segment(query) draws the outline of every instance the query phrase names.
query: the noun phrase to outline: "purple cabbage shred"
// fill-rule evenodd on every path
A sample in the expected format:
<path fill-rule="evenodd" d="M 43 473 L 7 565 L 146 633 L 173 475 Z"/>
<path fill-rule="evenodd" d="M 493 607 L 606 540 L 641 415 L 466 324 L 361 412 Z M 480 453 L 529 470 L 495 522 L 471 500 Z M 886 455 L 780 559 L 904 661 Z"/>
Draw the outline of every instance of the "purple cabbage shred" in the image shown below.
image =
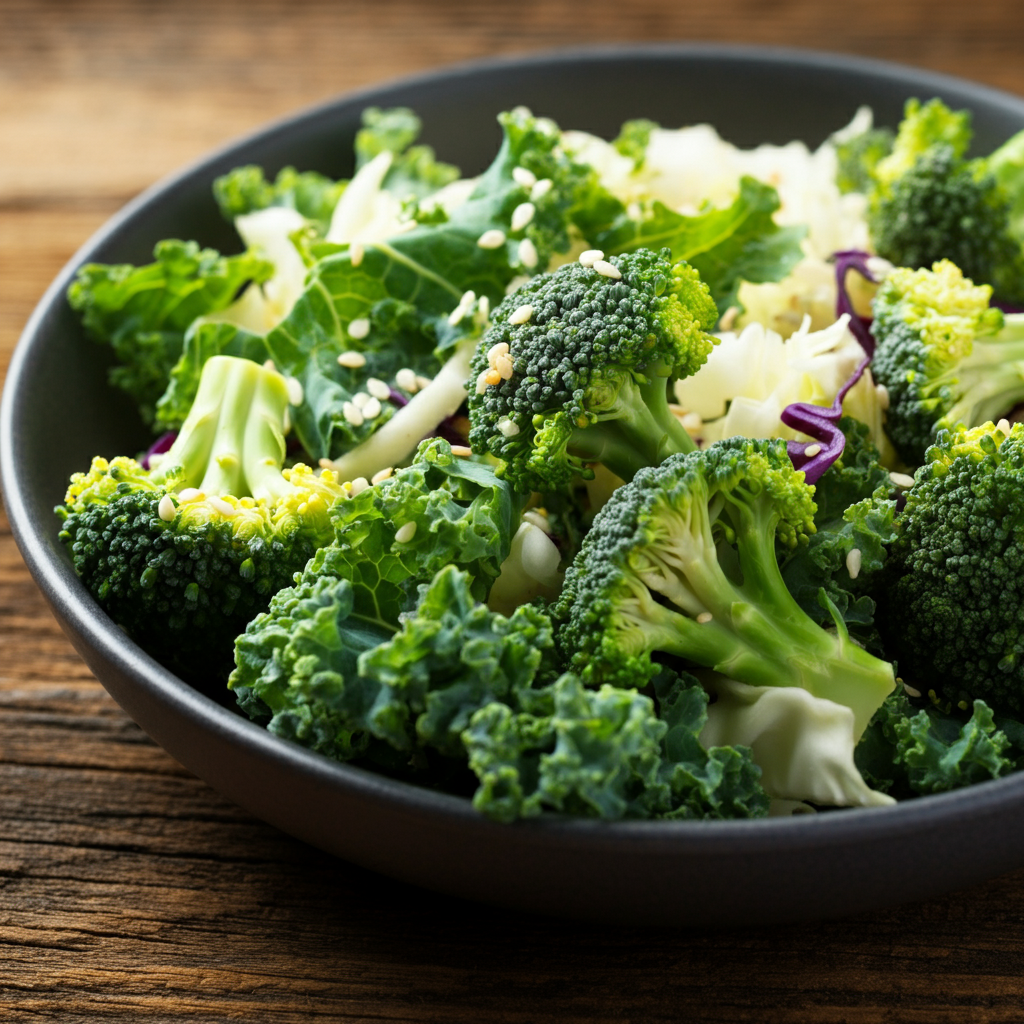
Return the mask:
<path fill-rule="evenodd" d="M 845 437 L 838 425 L 842 415 L 842 404 L 846 395 L 861 377 L 873 358 L 876 343 L 869 330 L 870 320 L 859 316 L 854 310 L 846 285 L 846 275 L 851 269 L 873 283 L 877 283 L 877 279 L 869 268 L 870 253 L 852 250 L 837 252 L 834 256 L 837 285 L 837 318 L 848 313 L 850 329 L 865 352 L 865 356 L 838 392 L 831 406 L 823 406 L 806 403 L 795 403 L 786 407 L 781 414 L 782 423 L 814 438 L 814 442 L 787 441 L 787 450 L 795 468 L 804 472 L 806 483 L 814 484 L 841 455 L 845 446 Z"/>

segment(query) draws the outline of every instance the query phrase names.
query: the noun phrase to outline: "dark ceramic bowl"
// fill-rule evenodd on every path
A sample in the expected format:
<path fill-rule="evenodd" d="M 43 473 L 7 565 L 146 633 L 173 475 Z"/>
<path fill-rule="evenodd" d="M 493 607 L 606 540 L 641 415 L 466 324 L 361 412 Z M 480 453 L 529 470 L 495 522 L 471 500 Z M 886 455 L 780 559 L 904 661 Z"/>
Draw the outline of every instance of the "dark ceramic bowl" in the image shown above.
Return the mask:
<path fill-rule="evenodd" d="M 937 894 L 1024 864 L 1024 774 L 892 807 L 786 819 L 713 823 L 608 823 L 553 818 L 505 826 L 481 818 L 464 799 L 430 792 L 331 761 L 270 735 L 223 704 L 193 689 L 148 657 L 109 620 L 78 581 L 59 542 L 52 508 L 63 496 L 68 476 L 98 454 L 110 456 L 143 448 L 146 435 L 127 401 L 107 387 L 105 351 L 86 339 L 63 296 L 77 266 L 86 261 L 147 262 L 157 239 L 190 238 L 233 252 L 239 244 L 211 200 L 211 180 L 237 165 L 256 162 L 272 173 L 287 163 L 341 177 L 351 174 L 352 140 L 364 106 L 408 105 L 423 117 L 425 138 L 443 158 L 474 174 L 488 163 L 499 141 L 495 113 L 523 103 L 567 126 L 611 137 L 625 118 L 649 117 L 671 126 L 708 121 L 739 146 L 802 139 L 813 146 L 848 121 L 859 104 L 871 104 L 880 123 L 896 125 L 906 98 L 939 96 L 951 106 L 973 110 L 978 152 L 987 152 L 1024 126 L 1024 101 L 989 89 L 914 69 L 826 54 L 701 46 L 666 46 L 569 52 L 462 66 L 377 88 L 298 114 L 215 154 L 142 194 L 90 240 L 54 282 L 31 318 L 9 369 L 0 422 L 0 459 L 10 521 L 24 557 L 65 631 L 97 677 L 139 725 L 186 767 L 256 815 L 311 844 L 382 873 L 443 892 L 532 911 L 607 921 L 713 926 L 779 922 L 847 914 Z"/>

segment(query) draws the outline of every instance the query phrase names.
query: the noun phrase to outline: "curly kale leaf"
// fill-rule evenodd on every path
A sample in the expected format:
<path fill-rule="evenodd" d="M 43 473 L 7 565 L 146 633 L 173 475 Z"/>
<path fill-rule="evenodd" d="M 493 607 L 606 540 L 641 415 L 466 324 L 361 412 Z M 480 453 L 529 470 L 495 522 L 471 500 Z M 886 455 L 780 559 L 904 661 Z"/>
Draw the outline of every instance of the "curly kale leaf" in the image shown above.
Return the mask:
<path fill-rule="evenodd" d="M 262 168 L 254 165 L 246 165 L 216 179 L 213 186 L 214 195 L 223 216 L 229 220 L 264 209 L 277 206 L 294 209 L 312 224 L 317 234 L 322 237 L 328 229 L 334 208 L 346 186 L 346 181 L 336 181 L 316 172 L 300 172 L 290 166 L 282 169 L 272 183 L 268 181 Z"/>

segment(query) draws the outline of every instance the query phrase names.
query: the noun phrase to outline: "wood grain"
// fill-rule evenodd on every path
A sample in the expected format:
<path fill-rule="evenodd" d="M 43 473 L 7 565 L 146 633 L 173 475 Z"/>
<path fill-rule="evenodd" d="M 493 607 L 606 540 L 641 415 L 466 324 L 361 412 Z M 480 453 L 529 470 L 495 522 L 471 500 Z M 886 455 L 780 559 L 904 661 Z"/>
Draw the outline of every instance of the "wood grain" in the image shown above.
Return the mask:
<path fill-rule="evenodd" d="M 255 821 L 178 766 L 118 710 L 63 637 L 21 561 L 0 510 L 0 1021 L 197 1021 L 576 1022 L 786 1022 L 816 1024 L 1019 1022 L 1024 1014 L 1024 871 L 926 904 L 820 925 L 718 934 L 587 927 L 493 911 L 410 889 L 329 858 Z M 456 60 L 576 43 L 652 39 L 710 39 L 819 47 L 900 60 L 963 75 L 1024 94 L 1024 6 L 1014 0 L 980 0 L 972 4 L 862 1 L 854 8 L 808 0 L 728 0 L 712 5 L 660 0 L 484 4 L 482 0 L 305 2 L 222 0 L 0 2 L 0 374 L 31 308 L 62 264 L 118 206 L 162 174 L 274 116 L 354 87 Z"/>

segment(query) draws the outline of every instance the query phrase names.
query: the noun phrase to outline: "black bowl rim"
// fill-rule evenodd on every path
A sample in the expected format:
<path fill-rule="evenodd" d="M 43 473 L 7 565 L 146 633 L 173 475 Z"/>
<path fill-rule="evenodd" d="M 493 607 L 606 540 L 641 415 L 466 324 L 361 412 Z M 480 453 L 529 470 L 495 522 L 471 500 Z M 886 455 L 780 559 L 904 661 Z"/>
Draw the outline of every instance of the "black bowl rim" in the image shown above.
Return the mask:
<path fill-rule="evenodd" d="M 83 244 L 49 286 L 27 322 L 12 356 L 0 406 L 0 479 L 15 540 L 36 583 L 61 620 L 69 624 L 100 657 L 118 666 L 127 678 L 191 722 L 246 748 L 257 757 L 281 761 L 297 775 L 411 812 L 494 830 L 510 828 L 483 818 L 466 799 L 429 790 L 328 759 L 271 734 L 193 689 L 124 637 L 45 539 L 55 525 L 32 522 L 18 476 L 19 454 L 16 446 L 20 382 L 42 337 L 45 318 L 61 301 L 78 267 L 132 219 L 158 203 L 183 180 L 241 148 L 323 116 L 342 105 L 371 102 L 388 90 L 465 77 L 488 70 L 606 60 L 675 60 L 754 61 L 859 74 L 938 93 L 952 88 L 983 105 L 999 108 L 1024 121 L 1024 100 L 1002 91 L 945 74 L 876 59 L 817 50 L 718 43 L 659 43 L 563 48 L 470 61 L 375 84 L 302 109 L 237 138 L 159 180 L 128 203 Z M 563 839 L 582 850 L 594 843 L 608 849 L 687 847 L 693 853 L 757 851 L 767 844 L 779 849 L 842 847 L 847 841 L 917 833 L 921 827 L 957 822 L 960 826 L 1024 799 L 1024 772 L 952 792 L 902 802 L 892 807 L 859 809 L 855 812 L 750 820 L 716 821 L 604 821 L 548 815 L 511 826 L 518 832 L 530 832 L 549 841 Z"/>

